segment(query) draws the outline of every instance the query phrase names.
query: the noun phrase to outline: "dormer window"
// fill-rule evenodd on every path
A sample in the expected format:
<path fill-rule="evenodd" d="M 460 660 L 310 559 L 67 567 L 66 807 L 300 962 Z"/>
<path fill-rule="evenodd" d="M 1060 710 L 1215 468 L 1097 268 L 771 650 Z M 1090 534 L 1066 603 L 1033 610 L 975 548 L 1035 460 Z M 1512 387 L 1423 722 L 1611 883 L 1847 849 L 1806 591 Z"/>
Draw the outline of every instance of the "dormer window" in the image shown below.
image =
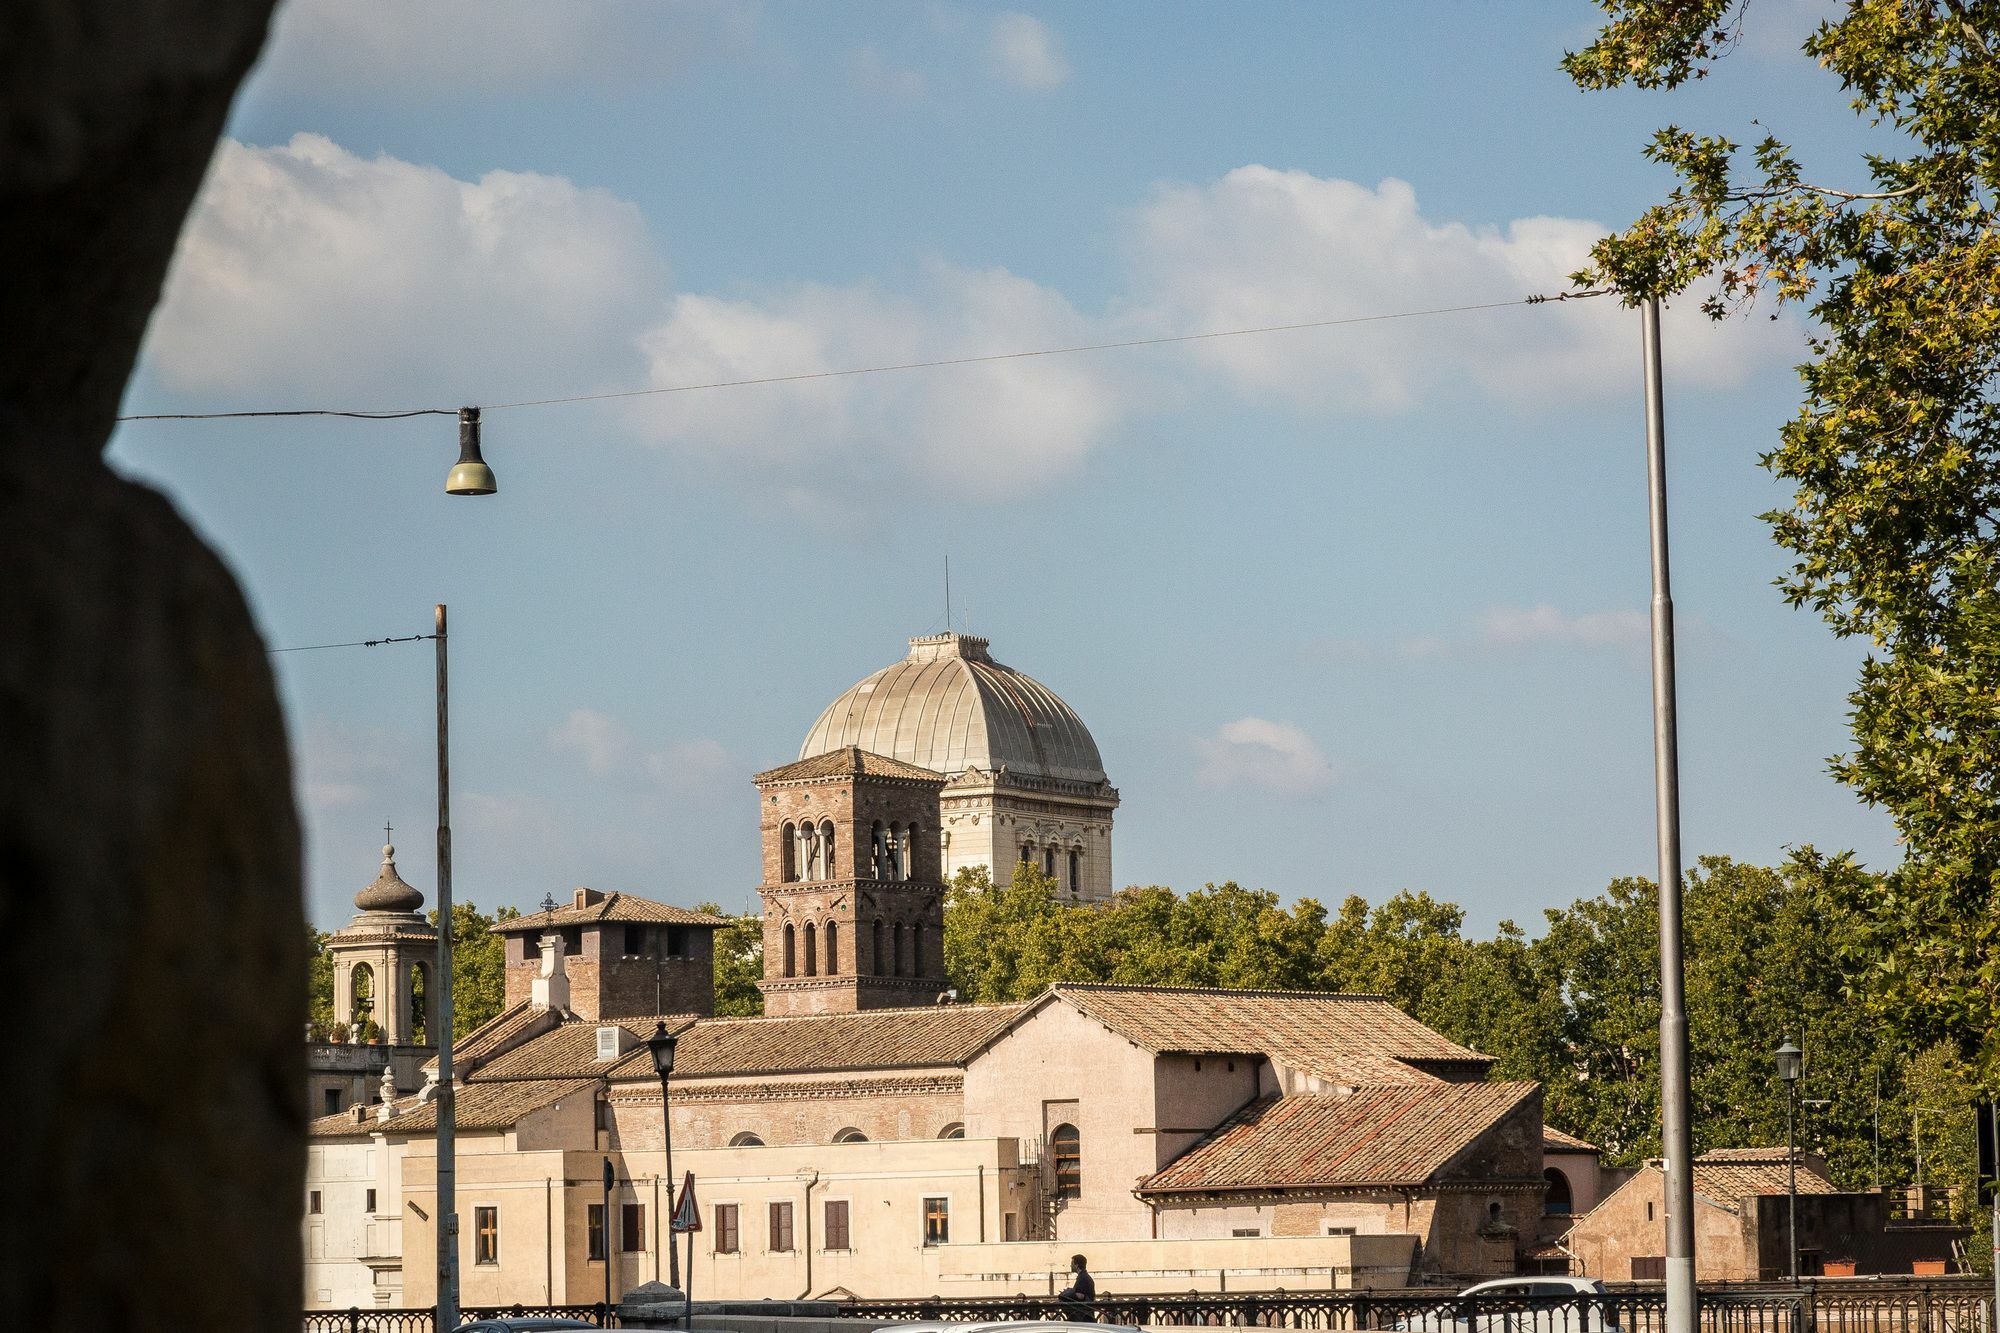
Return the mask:
<path fill-rule="evenodd" d="M 616 1060 L 622 1053 L 622 1039 L 625 1034 L 624 1028 L 616 1026 L 604 1026 L 596 1030 L 596 1061 L 601 1062 Z"/>

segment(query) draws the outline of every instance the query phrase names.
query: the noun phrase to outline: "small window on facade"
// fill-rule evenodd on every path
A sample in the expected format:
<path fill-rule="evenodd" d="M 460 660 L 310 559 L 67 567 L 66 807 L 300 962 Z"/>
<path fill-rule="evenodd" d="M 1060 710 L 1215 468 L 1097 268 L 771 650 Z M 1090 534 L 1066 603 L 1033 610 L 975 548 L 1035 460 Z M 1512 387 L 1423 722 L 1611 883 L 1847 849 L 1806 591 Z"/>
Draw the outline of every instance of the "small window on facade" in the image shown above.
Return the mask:
<path fill-rule="evenodd" d="M 775 1253 L 790 1252 L 793 1248 L 793 1204 L 789 1201 L 775 1201 L 769 1204 L 769 1249 Z"/>
<path fill-rule="evenodd" d="M 646 954 L 646 929 L 643 925 L 627 924 L 624 928 L 624 944 L 623 953 L 627 956 L 640 956 Z"/>
<path fill-rule="evenodd" d="M 965 1138 L 965 1126 L 960 1122 L 953 1122 L 942 1129 L 938 1136 L 942 1140 L 958 1140 Z"/>
<path fill-rule="evenodd" d="M 323 1113 L 327 1115 L 336 1115 L 343 1109 L 342 1102 L 342 1094 L 339 1088 L 328 1088 L 323 1090 Z"/>
<path fill-rule="evenodd" d="M 830 922 L 826 925 L 824 945 L 825 955 L 825 974 L 831 976 L 836 976 L 840 974 L 839 957 L 839 940 L 838 923 Z"/>
<path fill-rule="evenodd" d="M 1052 846 L 1044 848 L 1043 861 L 1043 870 L 1045 875 L 1053 878 L 1056 872 L 1056 857 L 1055 850 Z"/>
<path fill-rule="evenodd" d="M 323 1211 L 323 1195 L 321 1191 L 315 1190 L 308 1193 L 308 1215 L 321 1215 Z"/>
<path fill-rule="evenodd" d="M 1646 1205 L 1646 1220 L 1650 1222 L 1655 1220 L 1655 1203 L 1649 1200 Z"/>
<path fill-rule="evenodd" d="M 1325 1230 L 1326 1236 L 1352 1236 L 1357 1234 L 1357 1229 L 1353 1226 L 1343 1226 L 1328 1224 Z"/>
<path fill-rule="evenodd" d="M 794 927 L 788 922 L 782 932 L 783 976 L 789 978 L 795 976 L 795 958 L 796 948 Z"/>
<path fill-rule="evenodd" d="M 604 1261 L 607 1251 L 605 1228 L 606 1221 L 604 1205 L 596 1203 L 586 1205 L 587 1257 L 590 1261 Z"/>
<path fill-rule="evenodd" d="M 1080 891 L 1081 887 L 1080 876 L 1081 852 L 1073 849 L 1068 854 L 1068 886 L 1073 896 Z"/>
<path fill-rule="evenodd" d="M 688 940 L 689 934 L 688 928 L 683 926 L 668 926 L 665 932 L 667 957 L 684 958 L 690 956 Z"/>
<path fill-rule="evenodd" d="M 868 1141 L 867 1136 L 857 1128 L 851 1127 L 846 1127 L 836 1133 L 833 1139 L 834 1143 L 860 1143 Z"/>
<path fill-rule="evenodd" d="M 1055 1175 L 1056 1193 L 1058 1198 L 1075 1198 L 1079 1196 L 1081 1184 L 1080 1135 L 1075 1125 L 1064 1124 L 1057 1127 L 1051 1132 L 1050 1147 Z"/>
<path fill-rule="evenodd" d="M 881 976 L 886 975 L 886 964 L 884 922 L 878 919 L 873 922 L 871 955 L 874 975 Z"/>
<path fill-rule="evenodd" d="M 1250 1228 L 1234 1228 L 1231 1233 L 1232 1237 L 1244 1238 L 1245 1237 L 1257 1237 L 1261 1234 L 1259 1228 L 1252 1227 Z"/>
<path fill-rule="evenodd" d="M 923 1243 L 927 1246 L 949 1244 L 950 1200 L 946 1197 L 925 1197 L 923 1201 Z"/>
<path fill-rule="evenodd" d="M 815 924 L 808 923 L 803 930 L 803 941 L 805 968 L 805 974 L 810 977 L 818 974 L 817 936 Z"/>
<path fill-rule="evenodd" d="M 746 1131 L 735 1135 L 729 1142 L 729 1147 L 747 1147 L 764 1146 L 764 1141 L 754 1133 Z"/>
<path fill-rule="evenodd" d="M 739 1213 L 737 1204 L 716 1204 L 713 1211 L 714 1225 L 714 1254 L 736 1254 L 739 1250 Z"/>
<path fill-rule="evenodd" d="M 498 1232 L 497 1207 L 481 1206 L 474 1209 L 474 1260 L 475 1264 L 490 1265 L 498 1264 Z"/>
<path fill-rule="evenodd" d="M 621 1205 L 621 1251 L 629 1253 L 646 1251 L 645 1205 L 641 1203 L 626 1203 Z"/>
<path fill-rule="evenodd" d="M 1566 1175 L 1558 1169 L 1548 1168 L 1543 1172 L 1547 1187 L 1544 1202 L 1544 1214 L 1550 1216 L 1563 1216 L 1572 1212 L 1572 1191 Z"/>
<path fill-rule="evenodd" d="M 377 1191 L 371 1188 L 364 1191 L 364 1212 L 374 1214 L 377 1210 Z"/>
<path fill-rule="evenodd" d="M 579 956 L 583 953 L 582 932 L 581 927 L 571 927 L 561 931 L 565 956 Z"/>
<path fill-rule="evenodd" d="M 825 1205 L 825 1249 L 833 1251 L 847 1251 L 850 1247 L 849 1224 L 849 1206 L 846 1200 L 828 1200 Z"/>

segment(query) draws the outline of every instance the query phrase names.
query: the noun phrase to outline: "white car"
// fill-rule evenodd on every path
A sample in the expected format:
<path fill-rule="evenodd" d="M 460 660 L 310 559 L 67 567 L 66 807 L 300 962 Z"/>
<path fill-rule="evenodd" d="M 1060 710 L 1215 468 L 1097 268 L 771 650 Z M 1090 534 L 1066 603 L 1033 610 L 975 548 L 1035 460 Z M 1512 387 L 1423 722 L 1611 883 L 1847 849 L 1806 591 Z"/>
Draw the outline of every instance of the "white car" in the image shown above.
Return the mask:
<path fill-rule="evenodd" d="M 929 1322 L 890 1323 L 878 1326 L 877 1333 L 1074 1333 L 1083 1328 L 1101 1330 L 1105 1333 L 1144 1333 L 1136 1327 L 1102 1323 L 1084 1324 L 1057 1319 L 974 1323 L 937 1321 Z"/>
<path fill-rule="evenodd" d="M 1538 1276 L 1491 1280 L 1467 1288 L 1440 1304 L 1440 1309 L 1399 1321 L 1394 1328 L 1410 1333 L 1621 1333 L 1613 1312 L 1605 1307 L 1606 1287 L 1597 1279 L 1557 1276 Z M 1475 1303 L 1470 1312 L 1453 1304 L 1469 1300 Z"/>

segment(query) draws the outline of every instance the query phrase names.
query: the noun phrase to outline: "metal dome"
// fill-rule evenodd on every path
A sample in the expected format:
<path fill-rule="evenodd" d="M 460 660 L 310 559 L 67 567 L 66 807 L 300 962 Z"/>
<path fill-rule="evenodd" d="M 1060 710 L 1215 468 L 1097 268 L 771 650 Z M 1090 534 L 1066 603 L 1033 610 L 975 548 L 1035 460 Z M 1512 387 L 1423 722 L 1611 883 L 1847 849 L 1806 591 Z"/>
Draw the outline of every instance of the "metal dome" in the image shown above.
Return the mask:
<path fill-rule="evenodd" d="M 1088 783 L 1102 783 L 1106 778 L 1095 742 L 1077 714 L 1058 695 L 1028 676 L 991 659 L 987 640 L 970 635 L 944 634 L 910 639 L 910 656 L 857 682 L 825 709 L 800 747 L 800 760 L 852 745 L 955 777 L 970 768 Z"/>

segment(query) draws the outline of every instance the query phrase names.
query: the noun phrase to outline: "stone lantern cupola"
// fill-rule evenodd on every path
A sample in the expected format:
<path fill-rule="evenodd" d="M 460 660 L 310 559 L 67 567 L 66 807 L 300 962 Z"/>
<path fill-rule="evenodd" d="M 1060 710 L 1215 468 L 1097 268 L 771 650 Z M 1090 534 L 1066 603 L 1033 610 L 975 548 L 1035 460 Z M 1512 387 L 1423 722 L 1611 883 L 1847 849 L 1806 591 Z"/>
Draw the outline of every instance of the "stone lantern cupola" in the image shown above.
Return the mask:
<path fill-rule="evenodd" d="M 354 897 L 357 914 L 347 926 L 329 936 L 326 948 L 333 958 L 335 1019 L 348 1026 L 351 1041 L 365 1040 L 364 1031 L 372 1026 L 386 1046 L 431 1046 L 426 1022 L 438 941 L 436 930 L 422 914 L 424 895 L 401 878 L 396 868 L 394 845 L 384 845 L 381 868 L 376 878 Z"/>

